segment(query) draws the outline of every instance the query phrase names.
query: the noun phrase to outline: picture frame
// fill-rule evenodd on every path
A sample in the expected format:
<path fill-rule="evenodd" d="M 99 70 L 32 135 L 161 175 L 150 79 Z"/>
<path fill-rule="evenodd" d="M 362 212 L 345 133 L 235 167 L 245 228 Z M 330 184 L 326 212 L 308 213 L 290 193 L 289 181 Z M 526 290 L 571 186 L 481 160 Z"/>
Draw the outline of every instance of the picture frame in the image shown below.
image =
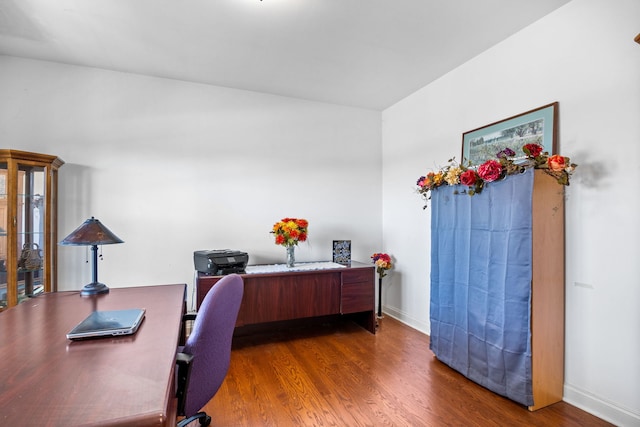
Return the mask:
<path fill-rule="evenodd" d="M 335 263 L 349 266 L 351 263 L 351 240 L 333 240 L 333 262 Z"/>
<path fill-rule="evenodd" d="M 559 102 L 554 102 L 540 107 L 490 124 L 464 133 L 462 137 L 462 164 L 476 167 L 488 160 L 497 160 L 497 153 L 506 148 L 511 148 L 516 154 L 513 160 L 518 161 L 527 157 L 521 148 L 527 143 L 536 143 L 543 147 L 543 151 L 552 154 L 557 153 L 558 117 Z"/>

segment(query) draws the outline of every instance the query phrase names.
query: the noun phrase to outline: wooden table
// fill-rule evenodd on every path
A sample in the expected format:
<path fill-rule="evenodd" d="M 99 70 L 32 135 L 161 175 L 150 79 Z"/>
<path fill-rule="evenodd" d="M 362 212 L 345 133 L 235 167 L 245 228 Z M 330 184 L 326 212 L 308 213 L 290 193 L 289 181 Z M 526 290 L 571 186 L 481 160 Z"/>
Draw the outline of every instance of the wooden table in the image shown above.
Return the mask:
<path fill-rule="evenodd" d="M 186 284 L 111 289 L 109 293 L 93 297 L 81 297 L 79 291 L 50 293 L 41 295 L 0 313 L 0 425 L 76 426 L 80 425 L 121 426 L 173 426 L 176 422 L 176 408 L 174 372 L 176 349 L 179 337 Z M 133 308 L 146 308 L 145 319 L 135 335 L 79 341 L 69 341 L 65 334 L 96 308 L 102 310 Z"/>
<path fill-rule="evenodd" d="M 327 268 L 306 271 L 288 270 L 269 273 L 241 274 L 244 281 L 244 293 L 236 324 L 236 333 L 243 330 L 248 330 L 250 326 L 308 318 L 337 315 L 348 315 L 370 332 L 375 334 L 375 270 L 372 264 L 353 262 L 349 267 Z M 223 276 L 214 276 L 198 273 L 196 286 L 197 290 L 197 307 L 199 308 L 206 294 Z M 247 273 L 252 266 L 247 266 Z"/>

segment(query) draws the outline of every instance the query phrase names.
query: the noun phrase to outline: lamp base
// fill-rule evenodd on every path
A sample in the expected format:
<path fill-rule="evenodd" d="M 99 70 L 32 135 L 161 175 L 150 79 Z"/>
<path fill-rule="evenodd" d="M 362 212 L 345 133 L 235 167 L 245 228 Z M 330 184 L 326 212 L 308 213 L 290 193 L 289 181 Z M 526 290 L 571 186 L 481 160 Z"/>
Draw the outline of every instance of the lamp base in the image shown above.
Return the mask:
<path fill-rule="evenodd" d="M 81 296 L 88 296 L 106 293 L 109 293 L 109 289 L 105 284 L 97 282 L 93 282 L 84 286 L 81 291 Z"/>

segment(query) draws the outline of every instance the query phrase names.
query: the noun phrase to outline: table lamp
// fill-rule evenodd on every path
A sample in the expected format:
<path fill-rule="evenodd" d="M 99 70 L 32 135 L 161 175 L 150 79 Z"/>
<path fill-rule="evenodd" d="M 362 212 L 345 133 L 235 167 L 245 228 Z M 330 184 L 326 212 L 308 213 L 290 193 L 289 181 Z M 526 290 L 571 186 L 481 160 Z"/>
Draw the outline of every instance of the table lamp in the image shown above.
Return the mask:
<path fill-rule="evenodd" d="M 98 282 L 97 267 L 97 246 L 100 245 L 121 243 L 125 243 L 98 220 L 93 217 L 91 217 L 58 244 L 65 246 L 91 246 L 93 258 L 92 283 L 85 285 L 81 291 L 81 296 L 95 295 L 109 292 L 109 288 L 104 284 Z"/>

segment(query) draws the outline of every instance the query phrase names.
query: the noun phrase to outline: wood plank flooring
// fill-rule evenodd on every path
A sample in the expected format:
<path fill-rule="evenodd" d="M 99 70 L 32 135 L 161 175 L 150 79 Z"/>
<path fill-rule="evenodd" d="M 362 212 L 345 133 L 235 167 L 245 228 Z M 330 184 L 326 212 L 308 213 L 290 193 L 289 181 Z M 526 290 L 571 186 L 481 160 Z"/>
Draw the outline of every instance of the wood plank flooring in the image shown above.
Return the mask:
<path fill-rule="evenodd" d="M 612 425 L 564 402 L 533 412 L 470 381 L 436 359 L 428 348 L 428 337 L 392 318 L 386 317 L 380 320 L 376 335 L 371 334 L 354 323 L 347 321 L 326 322 L 320 325 L 235 337 L 229 373 L 219 392 L 204 408 L 213 418 L 211 426 L 461 426 L 607 426 Z"/>

